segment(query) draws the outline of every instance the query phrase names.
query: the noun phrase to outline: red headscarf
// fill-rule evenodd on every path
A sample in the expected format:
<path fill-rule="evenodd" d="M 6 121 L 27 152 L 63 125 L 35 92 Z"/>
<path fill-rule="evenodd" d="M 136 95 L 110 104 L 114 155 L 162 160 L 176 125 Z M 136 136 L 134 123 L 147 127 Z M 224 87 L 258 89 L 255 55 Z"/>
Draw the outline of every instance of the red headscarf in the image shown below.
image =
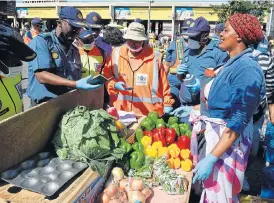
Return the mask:
<path fill-rule="evenodd" d="M 228 20 L 230 24 L 236 32 L 246 45 L 253 44 L 255 44 L 261 41 L 262 41 L 263 37 L 261 26 L 256 16 L 248 14 L 242 14 L 238 13 L 233 15 L 228 19 Z"/>

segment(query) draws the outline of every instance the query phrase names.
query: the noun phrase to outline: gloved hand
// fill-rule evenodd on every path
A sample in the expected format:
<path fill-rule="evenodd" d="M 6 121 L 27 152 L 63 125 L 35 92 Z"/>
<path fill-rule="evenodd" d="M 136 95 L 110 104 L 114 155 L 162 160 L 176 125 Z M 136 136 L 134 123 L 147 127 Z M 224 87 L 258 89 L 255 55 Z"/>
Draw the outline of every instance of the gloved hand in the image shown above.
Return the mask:
<path fill-rule="evenodd" d="M 168 113 L 172 112 L 173 108 L 174 107 L 169 106 L 165 106 L 164 109 L 164 113 L 170 114 Z"/>
<path fill-rule="evenodd" d="M 170 115 L 173 115 L 177 117 L 185 117 L 189 116 L 191 111 L 192 111 L 193 107 L 189 106 L 183 106 L 179 107 L 170 113 Z"/>
<path fill-rule="evenodd" d="M 192 93 L 195 93 L 200 91 L 200 83 L 199 79 L 196 78 L 195 80 L 195 84 L 192 85 L 186 84 L 187 89 Z"/>
<path fill-rule="evenodd" d="M 185 65 L 187 64 L 181 64 L 177 66 L 177 74 L 179 74 L 179 75 L 188 73 L 188 66 Z"/>
<path fill-rule="evenodd" d="M 193 184 L 198 180 L 206 180 L 211 175 L 213 168 L 215 164 L 218 160 L 218 158 L 213 155 L 210 152 L 206 157 L 199 162 L 198 163 L 195 168 L 194 167 L 193 173 L 195 173 L 195 175 L 193 179 Z"/>
<path fill-rule="evenodd" d="M 87 82 L 90 78 L 91 80 L 93 76 L 88 76 L 86 77 L 81 79 L 77 81 L 76 82 L 76 87 L 77 89 L 88 90 L 94 90 L 100 88 L 103 84 L 92 85 Z"/>
<path fill-rule="evenodd" d="M 117 82 L 116 84 L 115 82 L 114 88 L 117 90 L 126 90 L 125 86 L 126 86 L 124 82 Z"/>

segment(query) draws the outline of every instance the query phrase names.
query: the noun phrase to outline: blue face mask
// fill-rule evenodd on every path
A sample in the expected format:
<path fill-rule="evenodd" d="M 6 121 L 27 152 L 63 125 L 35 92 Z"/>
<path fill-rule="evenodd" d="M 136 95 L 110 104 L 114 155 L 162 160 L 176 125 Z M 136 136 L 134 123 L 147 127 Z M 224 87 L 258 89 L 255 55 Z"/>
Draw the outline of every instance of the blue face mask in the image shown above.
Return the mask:
<path fill-rule="evenodd" d="M 193 50 L 198 49 L 201 47 L 201 43 L 200 45 L 199 41 L 194 40 L 190 38 L 188 40 L 188 48 L 191 49 L 195 49 Z"/>

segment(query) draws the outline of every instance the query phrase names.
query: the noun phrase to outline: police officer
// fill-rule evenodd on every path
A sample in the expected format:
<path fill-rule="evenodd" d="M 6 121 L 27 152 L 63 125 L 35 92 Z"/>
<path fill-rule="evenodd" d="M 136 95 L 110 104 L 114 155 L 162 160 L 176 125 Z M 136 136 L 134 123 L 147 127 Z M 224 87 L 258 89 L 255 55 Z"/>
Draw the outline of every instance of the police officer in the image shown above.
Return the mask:
<path fill-rule="evenodd" d="M 101 85 L 92 85 L 88 84 L 88 81 L 92 76 L 81 79 L 81 72 L 82 68 L 79 51 L 72 43 L 78 35 L 82 27 L 84 27 L 82 13 L 77 9 L 73 7 L 63 7 L 59 14 L 58 24 L 55 30 L 49 33 L 44 33 L 39 35 L 31 41 L 30 46 L 37 54 L 37 58 L 29 63 L 28 73 L 29 75 L 29 81 L 27 93 L 31 100 L 31 105 L 33 106 L 49 100 L 67 92 L 74 88 L 88 90 L 92 90 L 101 87 Z"/>
<path fill-rule="evenodd" d="M 188 35 L 185 34 L 190 25 L 194 20 L 190 18 L 191 19 L 188 19 L 184 20 L 181 28 L 181 34 L 182 38 L 177 40 L 172 41 L 166 52 L 166 56 L 164 65 L 165 69 L 168 74 L 168 80 L 171 88 L 171 92 L 177 104 L 179 101 L 179 92 L 181 84 L 181 83 L 180 79 L 179 81 L 176 75 L 177 71 L 177 67 L 181 64 L 181 60 L 183 59 L 184 54 L 187 50 L 188 48 L 187 47 Z"/>
<path fill-rule="evenodd" d="M 179 95 L 181 102 L 182 107 L 180 107 L 173 112 L 174 114 L 180 116 L 186 109 L 189 113 L 193 106 L 201 104 L 201 115 L 207 115 L 207 109 L 205 103 L 203 102 L 200 103 L 200 86 L 201 88 L 201 101 L 204 101 L 203 92 L 203 88 L 205 84 L 211 80 L 213 76 L 209 76 L 204 73 L 210 72 L 214 72 L 214 70 L 224 64 L 228 59 L 227 53 L 219 49 L 215 44 L 209 37 L 210 27 L 208 22 L 204 17 L 199 17 L 191 24 L 186 33 L 189 37 L 188 42 L 188 49 L 185 54 L 180 66 L 177 69 L 177 75 L 181 79 L 183 78 L 181 87 Z M 195 78 L 195 82 L 191 84 L 186 84 L 186 80 L 183 79 L 188 73 L 191 78 L 192 76 Z M 185 108 L 188 107 L 190 106 L 190 108 Z M 182 114 L 185 116 L 186 114 Z"/>
<path fill-rule="evenodd" d="M 86 22 L 87 26 L 95 32 L 94 36 L 95 40 L 95 44 L 99 49 L 103 50 L 102 55 L 105 55 L 105 57 L 104 61 L 110 57 L 112 50 L 112 46 L 109 44 L 103 41 L 103 37 L 101 32 L 103 28 L 103 24 L 101 16 L 98 13 L 94 12 L 90 12 L 86 17 Z"/>
<path fill-rule="evenodd" d="M 35 52 L 26 45 L 24 44 L 23 39 L 19 33 L 7 24 L 0 20 L 0 121 L 9 117 L 17 113 L 22 112 L 23 108 L 21 83 L 22 79 L 21 71 L 22 67 L 22 62 L 19 60 L 28 61 L 33 60 L 36 56 Z"/>
<path fill-rule="evenodd" d="M 44 26 L 44 23 L 42 19 L 37 17 L 35 18 L 31 21 L 32 26 L 31 30 L 29 30 L 25 33 L 24 38 L 24 42 L 27 44 L 29 44 L 33 38 L 34 38 L 41 33 Z"/>
<path fill-rule="evenodd" d="M 214 31 L 214 35 L 212 37 L 212 41 L 214 41 L 216 45 L 218 45 L 220 41 L 220 34 L 224 29 L 224 23 L 220 23 L 216 25 Z"/>

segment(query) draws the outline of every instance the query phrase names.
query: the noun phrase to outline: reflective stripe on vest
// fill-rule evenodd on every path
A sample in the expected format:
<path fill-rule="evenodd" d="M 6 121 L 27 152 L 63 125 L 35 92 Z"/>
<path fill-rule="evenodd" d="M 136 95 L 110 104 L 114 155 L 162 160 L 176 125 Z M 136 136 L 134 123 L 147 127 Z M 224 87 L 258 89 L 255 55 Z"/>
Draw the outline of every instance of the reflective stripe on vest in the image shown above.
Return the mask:
<path fill-rule="evenodd" d="M 139 102 L 143 102 L 155 104 L 155 103 L 159 103 L 163 102 L 163 99 L 156 96 L 158 95 L 156 95 L 158 88 L 159 82 L 158 77 L 159 79 L 159 71 L 158 62 L 160 54 L 158 51 L 155 51 L 154 53 L 154 57 L 153 61 L 154 65 L 153 74 L 152 89 L 152 93 L 151 91 L 152 98 L 142 97 L 135 97 L 127 95 L 124 95 L 120 93 L 118 95 L 118 100 L 126 101 Z M 114 59 L 114 74 L 115 78 L 119 79 L 118 70 L 118 64 L 120 47 L 116 49 L 115 48 Z"/>

